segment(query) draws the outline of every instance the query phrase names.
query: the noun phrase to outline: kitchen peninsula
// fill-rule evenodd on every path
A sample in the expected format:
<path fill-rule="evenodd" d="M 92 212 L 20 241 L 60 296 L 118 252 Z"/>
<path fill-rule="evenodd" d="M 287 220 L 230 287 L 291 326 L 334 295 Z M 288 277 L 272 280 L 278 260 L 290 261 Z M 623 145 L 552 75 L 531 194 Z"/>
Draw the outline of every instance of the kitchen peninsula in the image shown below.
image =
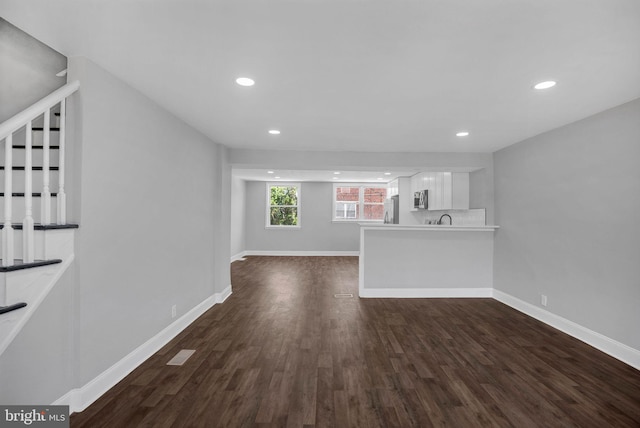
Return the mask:
<path fill-rule="evenodd" d="M 359 297 L 386 298 L 461 297 L 490 297 L 493 286 L 493 256 L 494 234 L 499 226 L 400 225 L 360 223 Z"/>

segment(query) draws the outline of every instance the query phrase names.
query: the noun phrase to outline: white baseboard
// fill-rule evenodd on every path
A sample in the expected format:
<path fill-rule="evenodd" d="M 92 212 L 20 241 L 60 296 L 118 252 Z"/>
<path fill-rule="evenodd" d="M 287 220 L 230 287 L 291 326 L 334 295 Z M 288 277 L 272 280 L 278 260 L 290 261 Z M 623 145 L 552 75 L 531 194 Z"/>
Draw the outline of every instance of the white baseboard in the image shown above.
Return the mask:
<path fill-rule="evenodd" d="M 359 251 L 278 251 L 264 250 L 249 250 L 244 252 L 244 256 L 359 256 Z"/>
<path fill-rule="evenodd" d="M 359 296 L 362 298 L 488 298 L 492 297 L 492 288 L 400 288 L 386 288 L 375 289 L 369 288 L 359 290 Z"/>
<path fill-rule="evenodd" d="M 557 315 L 498 290 L 493 289 L 493 298 L 519 311 L 582 341 L 591 346 L 639 370 L 640 370 L 640 351 L 628 346 Z"/>
<path fill-rule="evenodd" d="M 205 312 L 216 304 L 224 302 L 231 294 L 231 284 L 224 290 L 206 299 L 167 327 L 92 380 L 80 388 L 73 389 L 55 401 L 52 405 L 70 405 L 70 413 L 83 411 L 90 405 L 125 377 L 169 342 Z"/>
<path fill-rule="evenodd" d="M 246 251 L 243 251 L 237 254 L 232 256 L 231 259 L 231 263 L 233 263 L 235 261 L 241 260 L 245 257 L 246 253 Z"/>
<path fill-rule="evenodd" d="M 232 292 L 232 286 L 231 284 L 225 288 L 221 293 L 217 293 L 214 295 L 215 299 L 215 303 L 218 304 L 223 303 L 227 298 L 231 296 Z"/>

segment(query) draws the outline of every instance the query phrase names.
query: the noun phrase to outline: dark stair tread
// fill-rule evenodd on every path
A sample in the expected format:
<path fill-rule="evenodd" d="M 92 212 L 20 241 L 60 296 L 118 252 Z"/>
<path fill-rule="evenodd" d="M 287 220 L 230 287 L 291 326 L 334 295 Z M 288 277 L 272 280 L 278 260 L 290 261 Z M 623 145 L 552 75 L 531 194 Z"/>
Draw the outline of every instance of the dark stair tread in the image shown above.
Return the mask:
<path fill-rule="evenodd" d="M 15 149 L 26 149 L 26 146 L 24 145 L 13 145 L 12 147 Z M 44 149 L 44 146 L 42 145 L 32 145 L 32 149 Z M 61 147 L 58 145 L 50 145 L 49 149 L 58 149 Z"/>
<path fill-rule="evenodd" d="M 61 263 L 62 261 L 61 259 L 39 260 L 29 263 L 25 263 L 20 259 L 14 259 L 14 265 L 10 266 L 0 266 L 0 272 L 8 272 L 38 267 L 44 266 Z"/>
<path fill-rule="evenodd" d="M 44 131 L 44 128 L 42 127 L 32 127 L 32 131 Z M 50 131 L 59 131 L 60 129 L 61 128 L 55 127 L 50 127 Z"/>
<path fill-rule="evenodd" d="M 11 170 L 17 171 L 21 171 L 25 170 L 25 166 L 15 166 L 11 168 L 13 169 Z M 40 166 L 33 166 L 32 169 L 34 171 L 42 171 L 44 167 Z M 50 166 L 49 169 L 51 171 L 58 171 L 60 167 L 56 166 Z M 5 166 L 0 166 L 0 170 L 5 170 Z"/>
<path fill-rule="evenodd" d="M 0 314 L 2 314 L 10 312 L 27 306 L 27 304 L 23 302 L 19 302 L 21 303 L 18 303 L 6 306 L 0 306 Z"/>
<path fill-rule="evenodd" d="M 43 224 L 36 223 L 34 226 L 34 230 L 48 230 L 71 229 L 78 229 L 80 225 L 76 224 L 65 224 L 61 225 L 55 224 L 41 225 Z M 12 224 L 14 230 L 22 230 L 24 224 L 20 223 Z M 0 224 L 0 230 L 4 229 L 4 224 Z"/>
<path fill-rule="evenodd" d="M 22 192 L 13 192 L 12 195 L 14 197 L 24 197 L 26 193 Z M 33 192 L 32 195 L 32 197 L 40 197 L 42 196 L 41 192 Z M 51 192 L 51 196 L 53 197 L 57 196 L 57 192 Z M 4 192 L 0 192 L 0 197 L 4 197 L 5 195 L 5 193 Z"/>

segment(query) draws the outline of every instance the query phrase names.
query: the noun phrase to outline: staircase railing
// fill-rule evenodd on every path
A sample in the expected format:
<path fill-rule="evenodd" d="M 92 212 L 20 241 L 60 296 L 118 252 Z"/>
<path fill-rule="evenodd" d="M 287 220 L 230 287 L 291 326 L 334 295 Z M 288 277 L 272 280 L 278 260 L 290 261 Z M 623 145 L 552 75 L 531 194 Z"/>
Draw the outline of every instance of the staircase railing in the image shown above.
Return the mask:
<path fill-rule="evenodd" d="M 34 262 L 35 246 L 33 208 L 33 174 L 32 133 L 34 120 L 43 117 L 43 163 L 42 167 L 43 175 L 41 198 L 41 215 L 40 220 L 43 225 L 51 224 L 51 219 L 50 158 L 51 109 L 59 105 L 59 154 L 57 204 L 57 214 L 56 223 L 60 225 L 66 224 L 66 196 L 64 187 L 65 165 L 65 149 L 66 99 L 79 89 L 80 83 L 76 81 L 67 84 L 6 121 L 0 125 L 0 142 L 4 141 L 5 146 L 4 183 L 4 213 L 2 235 L 2 266 L 10 266 L 14 265 L 14 228 L 12 223 L 13 201 L 13 161 L 14 135 L 25 128 L 24 202 L 25 214 L 22 220 L 23 248 L 22 260 L 24 264 Z"/>

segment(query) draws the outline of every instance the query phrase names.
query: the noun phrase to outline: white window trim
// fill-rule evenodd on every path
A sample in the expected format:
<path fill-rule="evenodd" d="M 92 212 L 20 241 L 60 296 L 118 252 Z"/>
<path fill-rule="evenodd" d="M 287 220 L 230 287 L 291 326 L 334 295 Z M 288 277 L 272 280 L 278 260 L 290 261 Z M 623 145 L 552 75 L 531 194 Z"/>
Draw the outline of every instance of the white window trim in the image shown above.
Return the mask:
<path fill-rule="evenodd" d="M 339 223 L 383 223 L 384 219 L 376 220 L 364 219 L 364 193 L 363 189 L 367 187 L 383 188 L 388 186 L 384 183 L 333 183 L 332 200 L 332 215 L 331 213 L 332 222 Z M 341 219 L 336 218 L 336 189 L 340 187 L 360 187 L 358 203 L 359 207 L 358 219 Z"/>
<path fill-rule="evenodd" d="M 301 195 L 301 182 L 267 182 L 265 190 L 265 204 L 266 208 L 265 213 L 265 228 L 272 229 L 300 229 L 302 217 L 301 216 L 301 206 L 302 202 Z M 294 186 L 297 188 L 297 192 L 298 204 L 297 203 L 298 225 L 271 225 L 270 222 L 270 188 L 273 186 L 290 187 Z"/>

